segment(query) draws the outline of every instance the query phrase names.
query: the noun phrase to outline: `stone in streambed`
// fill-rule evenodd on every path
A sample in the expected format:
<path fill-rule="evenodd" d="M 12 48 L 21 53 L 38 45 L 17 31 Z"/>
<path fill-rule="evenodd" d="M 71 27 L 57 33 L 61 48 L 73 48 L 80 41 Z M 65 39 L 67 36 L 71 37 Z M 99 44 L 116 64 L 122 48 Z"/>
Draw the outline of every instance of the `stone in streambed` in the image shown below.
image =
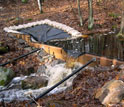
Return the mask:
<path fill-rule="evenodd" d="M 14 77 L 15 75 L 14 71 L 8 68 L 6 68 L 0 67 L 0 85 L 3 86 L 7 85 Z"/>
<path fill-rule="evenodd" d="M 119 66 L 119 68 L 120 70 L 124 70 L 124 64 L 123 64 Z"/>
<path fill-rule="evenodd" d="M 0 54 L 3 54 L 8 52 L 9 51 L 9 47 L 7 46 L 0 46 Z"/>
<path fill-rule="evenodd" d="M 25 78 L 27 79 L 22 80 L 22 87 L 23 89 L 27 89 L 31 88 L 32 89 L 36 89 L 47 86 L 48 81 L 47 77 L 43 76 L 34 76 L 30 77 Z"/>
<path fill-rule="evenodd" d="M 124 82 L 120 80 L 116 80 L 114 79 L 106 83 L 105 84 L 102 88 L 98 89 L 96 94 L 95 97 L 95 98 L 100 100 L 100 101 L 103 105 L 108 106 L 110 104 L 116 104 L 121 102 L 124 98 Z"/>

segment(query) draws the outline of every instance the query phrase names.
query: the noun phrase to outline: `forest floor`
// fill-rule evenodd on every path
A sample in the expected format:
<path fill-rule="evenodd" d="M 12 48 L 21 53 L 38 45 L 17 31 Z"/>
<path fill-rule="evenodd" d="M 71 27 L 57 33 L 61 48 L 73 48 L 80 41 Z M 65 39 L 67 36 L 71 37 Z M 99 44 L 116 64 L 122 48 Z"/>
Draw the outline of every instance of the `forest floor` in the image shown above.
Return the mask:
<path fill-rule="evenodd" d="M 24 50 L 25 44 L 21 44 L 17 39 L 15 39 L 8 37 L 6 32 L 3 31 L 4 26 L 5 27 L 31 22 L 39 20 L 48 19 L 62 23 L 67 25 L 79 31 L 83 34 L 95 34 L 104 33 L 108 32 L 113 31 L 116 29 L 119 29 L 121 20 L 121 0 L 112 0 L 109 2 L 106 0 L 98 2 L 94 0 L 93 4 L 94 12 L 94 27 L 92 30 L 88 30 L 87 25 L 88 27 L 88 4 L 87 0 L 81 0 L 81 9 L 84 22 L 83 28 L 79 26 L 79 20 L 76 1 L 74 0 L 46 0 L 43 5 L 43 9 L 44 13 L 40 14 L 36 1 L 30 0 L 30 2 L 26 3 L 21 3 L 21 0 L 16 0 L 16 2 L 13 1 L 15 0 L 10 0 L 10 2 L 4 3 L 0 3 L 0 42 L 2 42 L 10 47 L 10 52 L 6 53 L 7 54 L 0 55 L 0 63 L 3 63 L 14 58 L 27 52 L 29 51 Z M 47 99 L 46 97 L 44 100 L 39 102 L 45 105 L 45 102 L 48 102 L 56 100 L 59 104 L 59 100 L 63 101 L 63 105 L 66 107 L 80 107 L 78 106 L 87 107 L 98 107 L 102 106 L 99 101 L 95 100 L 94 98 L 93 91 L 99 87 L 98 84 L 98 80 L 101 87 L 110 77 L 114 78 L 116 73 L 110 73 L 111 70 L 104 73 L 103 73 L 95 71 L 95 72 L 90 71 L 86 71 L 79 75 L 74 84 L 75 85 L 73 89 L 60 94 L 59 95 L 51 96 Z M 5 67 L 9 67 L 11 68 L 15 71 L 17 75 L 25 74 L 24 71 L 31 67 L 35 67 L 35 71 L 39 65 L 39 62 L 34 54 L 29 56 L 24 59 L 24 58 L 12 64 L 9 64 Z M 20 20 L 18 24 L 16 20 L 17 16 L 21 18 L 21 22 Z M 22 105 L 18 103 L 18 107 L 22 107 Z M 12 105 L 16 104 L 13 101 Z M 90 77 L 92 74 L 92 78 Z M 91 81 L 93 82 L 88 82 Z"/>

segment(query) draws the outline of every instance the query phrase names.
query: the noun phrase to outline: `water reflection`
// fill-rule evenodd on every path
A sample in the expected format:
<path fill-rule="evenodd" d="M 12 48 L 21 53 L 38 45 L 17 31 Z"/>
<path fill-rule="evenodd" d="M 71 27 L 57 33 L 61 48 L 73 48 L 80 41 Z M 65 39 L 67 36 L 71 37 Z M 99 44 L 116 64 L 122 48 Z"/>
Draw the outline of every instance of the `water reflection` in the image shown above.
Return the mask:
<path fill-rule="evenodd" d="M 56 41 L 52 42 L 48 42 L 47 44 L 59 47 L 61 47 L 67 52 L 69 51 L 67 50 L 72 50 L 77 53 L 79 52 L 80 53 L 88 53 L 100 56 L 105 56 L 105 57 L 114 59 L 123 60 L 124 62 L 124 41 L 122 41 L 117 38 L 116 38 L 115 34 L 108 34 L 110 33 L 102 35 L 101 34 L 97 35 L 93 35 L 88 37 L 89 38 L 79 38 L 71 40 L 60 41 L 54 42 Z"/>
<path fill-rule="evenodd" d="M 103 36 L 95 35 L 97 36 L 93 36 L 91 39 L 91 42 L 92 48 L 90 48 L 90 53 L 92 53 L 100 56 L 104 56 L 110 58 L 114 58 L 120 60 L 124 60 L 124 45 L 122 40 L 121 42 L 118 38 L 117 39 L 115 35 L 101 35 Z"/>

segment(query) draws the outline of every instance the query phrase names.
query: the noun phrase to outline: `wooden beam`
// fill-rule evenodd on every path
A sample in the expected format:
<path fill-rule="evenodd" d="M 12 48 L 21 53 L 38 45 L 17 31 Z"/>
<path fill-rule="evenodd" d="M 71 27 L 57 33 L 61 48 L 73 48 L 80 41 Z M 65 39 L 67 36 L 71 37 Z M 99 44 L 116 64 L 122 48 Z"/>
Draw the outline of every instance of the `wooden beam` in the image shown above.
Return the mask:
<path fill-rule="evenodd" d="M 79 62 L 83 64 L 87 63 L 88 61 L 95 57 L 97 59 L 96 62 L 92 63 L 90 66 L 98 65 L 105 66 L 117 65 L 124 64 L 124 61 L 119 61 L 115 59 L 110 59 L 105 57 L 101 57 L 89 54 L 85 54 L 80 56 L 77 58 L 70 57 L 62 48 L 54 46 L 47 45 L 45 44 L 41 44 L 36 42 L 32 42 L 31 39 L 30 35 L 14 34 L 12 35 L 15 36 L 18 38 L 20 38 L 26 41 L 29 45 L 34 47 L 37 48 L 42 48 L 49 54 L 54 55 L 55 58 L 63 60 L 69 63 L 74 61 Z"/>

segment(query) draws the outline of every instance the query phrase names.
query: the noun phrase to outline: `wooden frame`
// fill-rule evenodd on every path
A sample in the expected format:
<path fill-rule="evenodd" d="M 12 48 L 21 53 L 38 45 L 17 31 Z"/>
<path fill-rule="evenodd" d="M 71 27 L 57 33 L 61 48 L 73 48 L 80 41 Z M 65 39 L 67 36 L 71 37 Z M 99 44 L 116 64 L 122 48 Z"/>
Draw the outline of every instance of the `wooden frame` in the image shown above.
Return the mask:
<path fill-rule="evenodd" d="M 42 48 L 48 53 L 54 56 L 55 58 L 60 59 L 66 61 L 70 60 L 82 63 L 83 64 L 84 64 L 88 61 L 95 57 L 97 59 L 95 63 L 94 61 L 93 65 L 92 63 L 91 66 L 97 65 L 108 66 L 113 65 L 117 65 L 124 64 L 124 63 L 123 61 L 119 61 L 115 59 L 110 59 L 105 57 L 101 57 L 89 54 L 85 54 L 78 57 L 79 58 L 75 58 L 68 56 L 68 55 L 62 48 L 48 45 L 44 44 L 42 44 L 35 42 L 31 41 L 31 39 L 30 35 L 17 34 L 13 34 L 12 32 L 12 35 L 18 38 L 25 40 L 29 45 L 34 47 L 37 48 Z"/>

